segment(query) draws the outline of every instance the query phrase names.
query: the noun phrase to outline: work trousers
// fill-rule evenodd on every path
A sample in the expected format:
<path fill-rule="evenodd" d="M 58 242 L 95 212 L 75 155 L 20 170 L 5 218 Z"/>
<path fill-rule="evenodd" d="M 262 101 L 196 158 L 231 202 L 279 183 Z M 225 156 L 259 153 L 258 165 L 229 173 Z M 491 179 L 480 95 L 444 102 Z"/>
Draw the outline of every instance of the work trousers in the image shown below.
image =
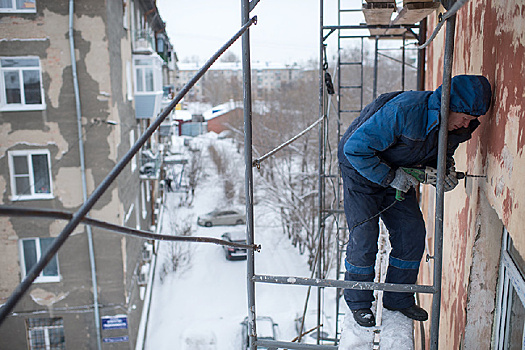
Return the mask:
<path fill-rule="evenodd" d="M 392 249 L 390 253 L 389 262 L 386 279 L 386 283 L 409 284 L 415 284 L 417 279 L 421 259 L 424 251 L 425 241 L 425 225 L 416 196 L 415 190 L 412 188 L 406 193 L 404 201 L 395 201 L 396 190 L 390 187 L 386 188 L 370 181 L 363 177 L 353 168 L 341 166 L 344 188 L 344 208 L 349 229 L 349 238 L 345 263 L 346 270 L 345 281 L 364 281 L 373 282 L 375 274 L 375 263 L 378 250 L 379 226 L 379 216 L 359 225 L 356 225 L 372 217 L 388 206 L 395 202 L 393 206 L 384 212 L 380 216 L 388 230 Z M 370 308 L 374 299 L 372 290 L 344 289 L 345 300 L 351 310 Z M 385 292 L 383 298 L 384 305 L 391 308 L 406 308 L 415 304 L 414 293 Z"/>

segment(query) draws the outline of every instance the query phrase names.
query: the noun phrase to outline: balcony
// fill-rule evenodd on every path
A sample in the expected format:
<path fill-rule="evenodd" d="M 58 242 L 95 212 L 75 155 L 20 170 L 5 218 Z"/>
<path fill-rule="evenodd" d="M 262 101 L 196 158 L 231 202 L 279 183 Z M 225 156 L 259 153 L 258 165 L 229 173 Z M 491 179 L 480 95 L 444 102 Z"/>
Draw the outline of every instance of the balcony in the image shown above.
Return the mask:
<path fill-rule="evenodd" d="M 133 41 L 133 54 L 151 54 L 155 52 L 155 48 L 154 33 L 149 29 L 134 30 Z"/>
<path fill-rule="evenodd" d="M 159 152 L 154 154 L 151 150 L 147 149 L 142 151 L 140 157 L 140 166 L 139 171 L 141 179 L 159 179 L 162 160 Z"/>

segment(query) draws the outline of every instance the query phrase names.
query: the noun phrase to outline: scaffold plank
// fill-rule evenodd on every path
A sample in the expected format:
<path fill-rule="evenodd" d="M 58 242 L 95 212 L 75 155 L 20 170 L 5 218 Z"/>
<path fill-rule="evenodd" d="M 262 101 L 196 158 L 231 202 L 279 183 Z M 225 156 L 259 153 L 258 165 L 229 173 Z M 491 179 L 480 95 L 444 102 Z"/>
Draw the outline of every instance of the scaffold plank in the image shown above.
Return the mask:
<path fill-rule="evenodd" d="M 419 22 L 440 7 L 440 3 L 436 2 L 418 2 L 416 3 L 409 3 L 405 5 L 398 15 L 392 22 L 392 24 L 399 25 L 406 25 L 413 24 Z"/>
<path fill-rule="evenodd" d="M 387 25 L 390 23 L 392 14 L 395 9 L 395 2 L 374 2 L 372 3 L 363 4 L 362 10 L 365 18 L 366 23 L 369 25 Z"/>

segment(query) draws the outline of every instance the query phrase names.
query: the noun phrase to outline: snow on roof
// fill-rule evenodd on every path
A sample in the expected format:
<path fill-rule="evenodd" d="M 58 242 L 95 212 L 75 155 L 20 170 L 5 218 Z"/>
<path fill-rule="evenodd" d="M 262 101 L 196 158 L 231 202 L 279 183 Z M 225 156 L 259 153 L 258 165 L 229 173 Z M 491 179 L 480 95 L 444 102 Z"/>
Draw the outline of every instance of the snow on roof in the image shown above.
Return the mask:
<path fill-rule="evenodd" d="M 190 111 L 186 110 L 175 110 L 175 116 L 174 118 L 178 120 L 192 120 L 192 114 Z"/>
<path fill-rule="evenodd" d="M 219 116 L 229 112 L 237 108 L 243 108 L 243 103 L 239 101 L 237 102 L 232 101 L 234 100 L 230 100 L 229 102 L 213 107 L 202 114 L 206 121 L 207 120 L 212 119 Z"/>
<path fill-rule="evenodd" d="M 202 113 L 202 114 L 206 121 L 215 118 L 231 111 L 237 108 L 244 109 L 243 101 L 234 101 L 230 100 L 229 102 L 216 106 Z M 269 113 L 270 109 L 265 101 L 253 101 L 252 107 L 252 111 L 261 114 Z"/>

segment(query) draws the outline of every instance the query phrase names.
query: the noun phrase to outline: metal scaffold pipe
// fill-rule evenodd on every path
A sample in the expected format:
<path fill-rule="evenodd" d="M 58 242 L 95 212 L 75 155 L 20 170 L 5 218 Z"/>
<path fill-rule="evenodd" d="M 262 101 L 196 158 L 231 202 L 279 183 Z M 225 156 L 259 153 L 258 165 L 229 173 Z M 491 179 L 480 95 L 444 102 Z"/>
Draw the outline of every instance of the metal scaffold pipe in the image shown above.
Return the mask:
<path fill-rule="evenodd" d="M 144 132 L 130 149 L 101 182 L 88 199 L 79 209 L 61 232 L 55 239 L 47 251 L 35 265 L 31 269 L 22 281 L 15 289 L 0 310 L 0 326 L 6 318 L 42 271 L 82 220 L 106 191 L 139 150 L 147 141 L 180 101 L 223 53 L 240 37 L 245 33 L 252 24 L 256 23 L 256 16 L 247 21 L 237 33 L 210 58 L 196 74 L 181 90 L 172 101 Z"/>
<path fill-rule="evenodd" d="M 448 136 L 448 126 L 447 128 L 449 114 L 453 56 L 455 32 L 455 24 L 456 16 L 454 15 L 447 20 L 445 45 L 445 51 L 441 103 L 438 149 L 438 177 L 436 189 L 435 233 L 434 238 L 434 285 L 436 292 L 433 297 L 432 306 L 430 344 L 430 348 L 433 350 L 438 350 L 439 329 L 441 300 L 442 276 L 443 230 L 444 224 L 444 182 L 446 166 L 446 159 Z"/>
<path fill-rule="evenodd" d="M 253 180 L 252 157 L 252 126 L 251 73 L 250 50 L 250 41 L 249 30 L 242 35 L 242 59 L 244 119 L 244 145 L 245 167 L 245 184 L 247 244 L 250 245 L 254 243 L 254 226 L 253 203 Z M 249 350 L 256 350 L 257 346 L 256 318 L 255 307 L 255 283 L 251 280 L 255 272 L 255 254 L 252 249 L 247 252 L 247 289 Z M 241 23 L 246 23 L 249 19 L 249 14 L 251 9 L 249 0 L 241 0 Z"/>

